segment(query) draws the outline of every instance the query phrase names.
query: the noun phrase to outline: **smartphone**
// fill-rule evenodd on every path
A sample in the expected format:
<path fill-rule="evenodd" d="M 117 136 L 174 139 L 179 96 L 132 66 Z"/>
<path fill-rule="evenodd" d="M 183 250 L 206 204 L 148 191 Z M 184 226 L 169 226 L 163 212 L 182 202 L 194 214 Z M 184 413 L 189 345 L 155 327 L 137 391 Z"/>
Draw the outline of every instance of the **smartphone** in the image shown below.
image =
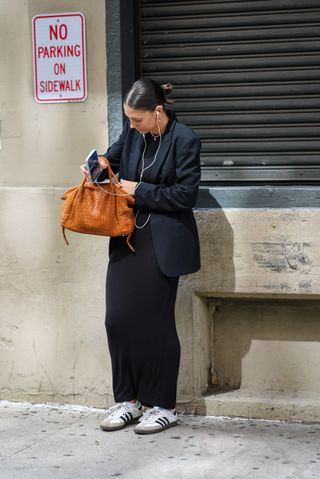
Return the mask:
<path fill-rule="evenodd" d="M 99 162 L 98 155 L 96 149 L 93 149 L 88 155 L 85 160 L 85 164 L 91 180 L 94 184 L 94 182 L 98 182 L 99 175 L 101 174 L 102 170 L 102 169 Z"/>

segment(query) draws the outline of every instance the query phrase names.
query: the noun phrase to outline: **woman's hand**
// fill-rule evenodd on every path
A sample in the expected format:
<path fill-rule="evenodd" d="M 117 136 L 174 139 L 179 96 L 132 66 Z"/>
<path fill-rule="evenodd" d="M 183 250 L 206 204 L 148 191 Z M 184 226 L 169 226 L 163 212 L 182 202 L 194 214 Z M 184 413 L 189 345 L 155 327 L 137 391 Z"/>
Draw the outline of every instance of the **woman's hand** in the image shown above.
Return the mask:
<path fill-rule="evenodd" d="M 84 164 L 80 166 L 80 168 L 81 172 L 85 178 L 88 182 L 91 182 L 91 179 L 89 175 L 85 164 Z M 100 156 L 98 157 L 99 163 L 102 169 L 106 169 L 107 167 L 107 161 L 105 157 L 104 156 Z"/>
<path fill-rule="evenodd" d="M 106 169 L 107 167 L 107 159 L 103 156 L 98 156 L 98 158 L 100 165 L 102 169 Z"/>
<path fill-rule="evenodd" d="M 80 166 L 81 173 L 82 173 L 85 179 L 89 182 L 91 182 L 91 179 L 86 168 L 86 165 L 84 164 Z"/>
<path fill-rule="evenodd" d="M 138 183 L 136 182 L 121 179 L 117 184 L 116 186 L 125 192 L 125 193 L 134 195 L 135 191 L 135 189 Z"/>

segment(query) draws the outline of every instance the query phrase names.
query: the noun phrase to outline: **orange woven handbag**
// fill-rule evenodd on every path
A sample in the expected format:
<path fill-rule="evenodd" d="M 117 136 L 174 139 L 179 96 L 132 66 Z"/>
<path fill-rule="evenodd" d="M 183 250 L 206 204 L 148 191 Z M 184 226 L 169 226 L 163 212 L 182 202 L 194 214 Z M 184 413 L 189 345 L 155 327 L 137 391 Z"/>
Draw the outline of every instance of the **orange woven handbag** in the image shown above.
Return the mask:
<path fill-rule="evenodd" d="M 135 201 L 133 196 L 121 192 L 115 185 L 113 178 L 115 176 L 108 162 L 107 166 L 109 178 L 109 183 L 96 185 L 84 179 L 81 184 L 68 189 L 61 198 L 64 202 L 61 209 L 61 225 L 64 238 L 67 244 L 69 244 L 65 234 L 65 229 L 80 233 L 97 235 L 114 237 L 115 236 L 127 236 L 127 244 L 133 252 L 135 250 L 130 243 L 130 238 L 134 228 L 134 213 L 132 207 Z"/>

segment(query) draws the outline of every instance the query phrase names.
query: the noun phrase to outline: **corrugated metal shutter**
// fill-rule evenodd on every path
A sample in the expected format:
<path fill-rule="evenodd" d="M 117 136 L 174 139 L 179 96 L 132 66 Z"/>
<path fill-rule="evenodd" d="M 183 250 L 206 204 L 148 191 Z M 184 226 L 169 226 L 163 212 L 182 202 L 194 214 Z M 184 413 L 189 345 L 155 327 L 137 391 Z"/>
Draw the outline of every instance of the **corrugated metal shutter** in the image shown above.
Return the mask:
<path fill-rule="evenodd" d="M 140 0 L 140 35 L 142 75 L 151 77 L 161 82 L 172 82 L 174 86 L 175 109 L 179 115 L 179 119 L 194 128 L 202 139 L 202 161 L 205 178 L 225 177 L 231 179 L 230 170 L 235 175 L 233 179 L 246 178 L 246 171 L 255 171 L 258 178 L 265 177 L 265 171 L 272 171 L 273 177 L 284 177 L 279 170 L 286 170 L 285 177 L 291 177 L 289 171 L 298 170 L 300 175 L 306 176 L 303 170 L 310 169 L 312 179 L 320 163 L 320 0 L 218 1 L 172 1 Z"/>

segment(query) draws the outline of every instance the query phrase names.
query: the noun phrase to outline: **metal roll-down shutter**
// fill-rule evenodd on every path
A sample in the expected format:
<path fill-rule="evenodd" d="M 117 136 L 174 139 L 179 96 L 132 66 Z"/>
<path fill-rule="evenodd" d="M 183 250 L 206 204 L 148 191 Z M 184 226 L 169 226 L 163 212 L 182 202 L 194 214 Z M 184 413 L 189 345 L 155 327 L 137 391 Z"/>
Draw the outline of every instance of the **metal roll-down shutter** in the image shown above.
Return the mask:
<path fill-rule="evenodd" d="M 175 109 L 180 120 L 193 128 L 202 139 L 202 152 L 203 180 L 245 181 L 250 180 L 320 180 L 320 0 L 203 1 L 172 1 L 140 0 L 140 39 L 142 75 L 150 77 L 160 82 L 171 82 L 174 86 Z"/>

